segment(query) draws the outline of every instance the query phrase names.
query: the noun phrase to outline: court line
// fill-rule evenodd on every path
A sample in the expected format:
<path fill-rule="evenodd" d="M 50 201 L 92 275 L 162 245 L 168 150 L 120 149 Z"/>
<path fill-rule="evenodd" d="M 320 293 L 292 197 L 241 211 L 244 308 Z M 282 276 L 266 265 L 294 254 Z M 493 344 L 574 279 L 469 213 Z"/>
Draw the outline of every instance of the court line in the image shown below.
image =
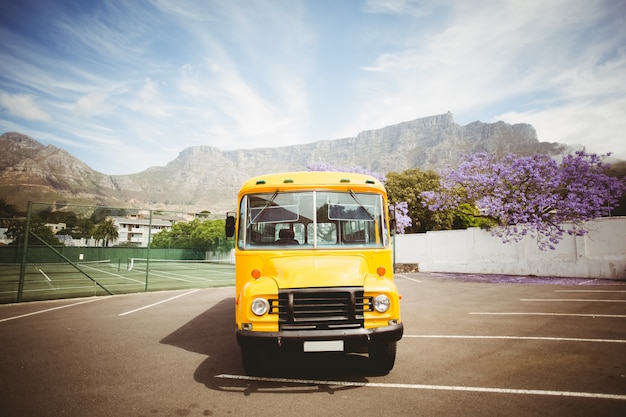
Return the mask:
<path fill-rule="evenodd" d="M 528 340 L 551 341 L 581 342 L 611 343 L 626 343 L 626 340 L 618 339 L 601 339 L 579 338 L 544 337 L 524 336 L 493 336 L 459 335 L 403 335 L 403 338 L 435 338 L 458 339 L 492 339 L 515 340 Z"/>
<path fill-rule="evenodd" d="M 484 387 L 458 386 L 432 385 L 420 384 L 386 383 L 347 381 L 315 380 L 268 377 L 258 377 L 242 375 L 225 374 L 215 375 L 216 378 L 237 380 L 267 382 L 303 385 L 316 385 L 335 386 L 358 387 L 386 388 L 399 389 L 433 390 L 446 391 L 457 391 L 487 393 L 527 395 L 557 396 L 562 397 L 594 398 L 595 399 L 626 400 L 626 395 L 599 393 L 547 390 L 523 389 L 496 388 Z"/>
<path fill-rule="evenodd" d="M 200 291 L 200 289 L 194 289 L 196 290 L 189 291 L 185 293 L 163 300 L 160 301 L 149 305 L 138 308 L 133 310 L 118 314 L 118 316 L 124 316 L 130 314 L 149 308 L 156 306 L 160 304 L 165 303 L 184 296 L 189 295 L 198 291 Z"/>
<path fill-rule="evenodd" d="M 75 303 L 61 306 L 43 310 L 41 310 L 29 313 L 11 317 L 2 319 L 0 319 L 0 322 L 3 322 L 13 320 L 30 316 L 44 313 L 57 310 L 66 308 L 80 305 L 103 299 L 103 297 L 99 297 Z"/>
<path fill-rule="evenodd" d="M 118 273 L 115 273 L 98 268 L 93 267 L 88 265 L 81 265 L 81 267 L 95 271 L 101 273 L 112 276 L 119 279 L 125 280 L 132 281 L 139 284 L 145 284 L 145 281 L 136 280 L 136 279 L 125 276 Z M 45 273 L 40 268 L 34 268 L 38 271 L 51 281 Z M 62 290 L 67 289 L 64 287 L 57 287 L 56 290 Z M 102 282 L 107 278 L 103 277 L 97 281 Z M 64 280 L 55 280 L 57 282 Z M 74 279 L 70 281 L 75 281 L 75 279 Z"/>
<path fill-rule="evenodd" d="M 520 301 L 525 302 L 540 302 L 544 301 L 547 302 L 593 302 L 614 303 L 626 303 L 626 300 L 617 300 L 595 299 L 520 299 Z"/>
<path fill-rule="evenodd" d="M 51 282 L 51 280 L 45 272 L 40 269 L 36 267 L 35 268 L 36 272 L 37 271 L 45 277 L 48 282 Z"/>
<path fill-rule="evenodd" d="M 233 281 L 234 283 L 234 278 L 214 279 L 209 279 L 193 275 L 177 273 L 177 272 L 166 271 L 154 269 L 148 273 L 152 276 L 156 276 L 161 278 L 166 279 L 177 281 L 181 281 L 189 283 L 208 282 L 226 282 Z M 183 277 L 190 278 L 185 280 Z M 223 276 L 223 273 L 219 274 Z"/>
<path fill-rule="evenodd" d="M 176 281 L 180 281 L 188 283 L 197 282 L 195 281 L 191 281 L 180 277 L 186 276 L 187 275 L 178 274 L 156 270 L 152 269 L 154 270 L 149 271 L 149 276 L 156 277 L 173 280 Z"/>
<path fill-rule="evenodd" d="M 49 291 L 50 289 L 55 290 L 59 289 L 57 288 L 53 285 L 52 286 L 52 281 L 46 273 L 42 270 L 37 267 L 35 267 L 35 270 L 44 276 L 47 281 L 48 282 L 46 282 L 49 288 L 47 290 Z"/>
<path fill-rule="evenodd" d="M 552 313 L 530 312 L 470 312 L 469 315 L 522 315 L 545 316 L 559 316 L 580 317 L 603 318 L 626 318 L 626 315 L 616 315 L 594 314 L 584 314 L 562 313 Z"/>
<path fill-rule="evenodd" d="M 137 279 L 132 278 L 116 273 L 111 272 L 96 268 L 87 265 L 83 265 L 87 268 L 89 268 L 95 271 L 101 272 L 105 274 L 110 275 L 114 277 L 119 278 L 126 280 L 133 281 L 140 284 L 145 284 L 145 281 L 135 280 Z"/>

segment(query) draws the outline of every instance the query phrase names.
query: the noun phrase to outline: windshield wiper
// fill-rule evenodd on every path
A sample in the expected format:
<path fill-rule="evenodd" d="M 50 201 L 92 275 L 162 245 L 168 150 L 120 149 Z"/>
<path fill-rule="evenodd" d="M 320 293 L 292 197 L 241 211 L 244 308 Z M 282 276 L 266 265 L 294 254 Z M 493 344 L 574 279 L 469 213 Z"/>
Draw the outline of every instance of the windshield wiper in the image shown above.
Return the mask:
<path fill-rule="evenodd" d="M 270 199 L 266 201 L 265 205 L 263 207 L 256 216 L 252 219 L 251 218 L 250 224 L 252 224 L 256 223 L 256 221 L 263 213 L 268 207 L 275 199 L 277 197 L 278 191 L 277 189 L 273 194 Z"/>
<path fill-rule="evenodd" d="M 353 199 L 359 206 L 361 209 L 365 211 L 371 220 L 375 222 L 376 220 L 374 217 L 360 201 L 352 189 L 349 189 L 349 193 L 350 195 Z"/>

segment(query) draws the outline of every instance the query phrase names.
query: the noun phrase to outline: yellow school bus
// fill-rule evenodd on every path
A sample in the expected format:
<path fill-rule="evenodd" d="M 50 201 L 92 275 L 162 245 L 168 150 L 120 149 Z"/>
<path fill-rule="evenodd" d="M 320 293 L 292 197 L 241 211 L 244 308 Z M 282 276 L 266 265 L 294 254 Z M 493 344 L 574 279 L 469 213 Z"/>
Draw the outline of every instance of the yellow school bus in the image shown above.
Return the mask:
<path fill-rule="evenodd" d="M 324 352 L 367 353 L 373 370 L 387 374 L 393 367 L 396 355 L 396 344 L 403 334 L 398 290 L 394 282 L 389 213 L 386 191 L 380 181 L 368 175 L 340 172 L 289 172 L 258 176 L 245 182 L 238 193 L 238 214 L 227 216 L 226 233 L 228 237 L 235 236 L 236 284 L 236 337 L 241 350 L 243 366 L 248 374 L 259 373 L 268 356 L 280 359 L 280 352 L 300 352 L 304 354 Z"/>

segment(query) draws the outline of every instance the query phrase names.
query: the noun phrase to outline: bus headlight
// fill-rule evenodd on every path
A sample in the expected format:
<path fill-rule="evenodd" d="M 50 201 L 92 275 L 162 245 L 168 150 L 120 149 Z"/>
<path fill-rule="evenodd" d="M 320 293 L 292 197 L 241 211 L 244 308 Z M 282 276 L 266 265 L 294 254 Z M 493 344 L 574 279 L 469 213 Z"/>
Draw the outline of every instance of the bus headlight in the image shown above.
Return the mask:
<path fill-rule="evenodd" d="M 390 305 L 390 300 L 385 294 L 381 294 L 381 295 L 376 296 L 373 301 L 373 305 L 375 310 L 380 313 L 384 313 L 385 312 L 389 309 Z"/>
<path fill-rule="evenodd" d="M 258 316 L 261 316 L 267 313 L 269 309 L 269 305 L 268 301 L 263 298 L 256 298 L 252 301 L 251 305 L 251 309 L 254 314 Z"/>

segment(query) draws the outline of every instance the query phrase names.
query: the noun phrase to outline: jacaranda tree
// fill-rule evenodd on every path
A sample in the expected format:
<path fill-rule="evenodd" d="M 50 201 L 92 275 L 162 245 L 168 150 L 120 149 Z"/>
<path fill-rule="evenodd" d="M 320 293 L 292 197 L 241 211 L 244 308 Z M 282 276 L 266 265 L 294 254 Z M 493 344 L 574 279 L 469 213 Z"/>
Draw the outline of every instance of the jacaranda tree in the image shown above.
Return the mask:
<path fill-rule="evenodd" d="M 586 234 L 585 221 L 608 215 L 626 190 L 625 181 L 606 175 L 608 166 L 602 162 L 608 155 L 596 155 L 580 151 L 563 157 L 560 164 L 547 155 L 520 156 L 512 154 L 500 158 L 492 154 L 478 153 L 463 156 L 457 169 L 448 167 L 440 171 L 442 189 L 438 192 L 425 192 L 421 194 L 431 210 L 455 209 L 467 203 L 476 208 L 481 215 L 489 218 L 499 226 L 491 229 L 493 234 L 502 238 L 503 242 L 518 241 L 527 235 L 535 238 L 541 250 L 554 249 L 565 233 L 572 235 Z"/>
<path fill-rule="evenodd" d="M 357 166 L 346 168 L 338 168 L 326 163 L 307 164 L 307 171 L 332 171 L 358 173 L 368 175 L 369 175 L 379 180 L 384 186 L 386 182 L 385 175 Z M 393 209 L 396 221 L 395 232 L 401 234 L 405 233 L 405 229 L 410 228 L 412 221 L 408 213 L 408 206 L 406 202 L 390 202 L 392 210 Z"/>

